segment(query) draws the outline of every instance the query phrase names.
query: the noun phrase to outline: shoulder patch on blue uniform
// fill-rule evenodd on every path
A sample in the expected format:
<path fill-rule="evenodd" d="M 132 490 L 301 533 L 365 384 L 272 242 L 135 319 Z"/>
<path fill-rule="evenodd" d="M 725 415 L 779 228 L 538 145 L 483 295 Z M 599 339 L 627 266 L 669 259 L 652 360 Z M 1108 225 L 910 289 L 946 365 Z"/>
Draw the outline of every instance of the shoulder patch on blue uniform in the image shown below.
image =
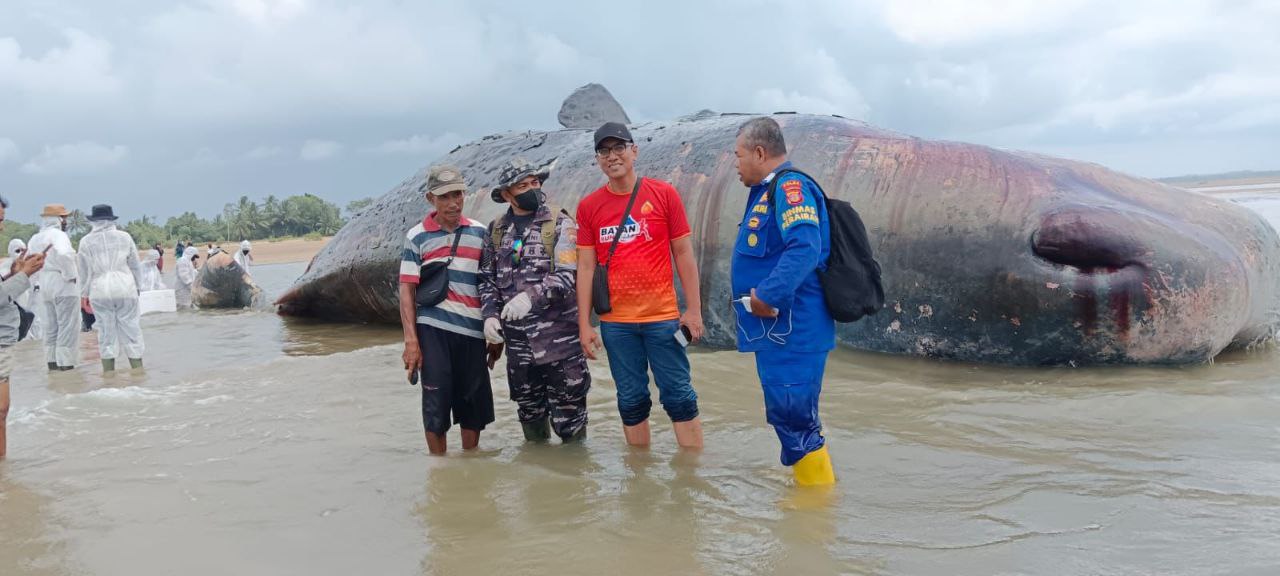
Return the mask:
<path fill-rule="evenodd" d="M 795 206 L 804 202 L 803 183 L 797 179 L 781 182 L 780 186 L 783 190 L 788 204 Z"/>
<path fill-rule="evenodd" d="M 803 178 L 795 177 L 778 183 L 784 193 L 786 204 L 780 206 L 781 213 L 779 217 L 781 230 L 785 231 L 796 225 L 806 224 L 819 225 L 819 219 L 815 195 L 811 188 L 807 191 Z"/>
<path fill-rule="evenodd" d="M 786 230 L 795 225 L 804 223 L 818 225 L 819 221 L 818 215 L 815 207 L 808 205 L 799 205 L 784 211 L 782 215 L 782 229 Z"/>

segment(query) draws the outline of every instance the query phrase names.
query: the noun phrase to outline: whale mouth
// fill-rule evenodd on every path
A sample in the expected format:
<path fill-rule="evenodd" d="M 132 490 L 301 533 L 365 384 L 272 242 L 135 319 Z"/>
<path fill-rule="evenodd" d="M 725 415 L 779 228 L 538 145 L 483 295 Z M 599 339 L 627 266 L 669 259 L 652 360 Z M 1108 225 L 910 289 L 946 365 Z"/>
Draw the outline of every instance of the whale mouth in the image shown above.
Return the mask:
<path fill-rule="evenodd" d="M 1149 231 L 1153 223 L 1146 216 L 1099 207 L 1072 206 L 1056 210 L 1044 216 L 1039 227 L 1031 236 L 1032 251 L 1037 257 L 1056 265 L 1070 267 L 1087 274 L 1114 272 L 1126 267 L 1141 264 L 1151 253 L 1140 235 Z"/>

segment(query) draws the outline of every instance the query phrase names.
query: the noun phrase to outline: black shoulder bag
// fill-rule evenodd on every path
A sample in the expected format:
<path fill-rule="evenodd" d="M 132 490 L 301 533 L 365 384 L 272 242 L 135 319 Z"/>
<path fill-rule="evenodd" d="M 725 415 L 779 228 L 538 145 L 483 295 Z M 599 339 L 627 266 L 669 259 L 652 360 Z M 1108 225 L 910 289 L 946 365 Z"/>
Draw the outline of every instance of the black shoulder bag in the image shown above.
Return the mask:
<path fill-rule="evenodd" d="M 19 328 L 19 341 L 23 340 L 27 337 L 34 320 L 35 315 L 21 306 L 15 303 L 14 305 L 17 309 L 20 317 Z"/>
<path fill-rule="evenodd" d="M 463 231 L 464 225 L 460 223 L 455 233 L 449 257 L 446 261 L 431 262 L 420 269 L 420 281 L 416 290 L 415 298 L 416 304 L 420 307 L 428 308 L 433 307 L 444 301 L 448 293 L 449 281 L 448 268 L 454 259 Z"/>
<path fill-rule="evenodd" d="M 621 237 L 640 188 L 643 178 L 637 177 L 636 183 L 621 220 L 615 232 L 612 243 L 604 264 L 596 268 L 593 276 L 592 303 L 593 308 L 597 315 L 602 315 L 612 311 L 608 281 L 608 269 Z"/>

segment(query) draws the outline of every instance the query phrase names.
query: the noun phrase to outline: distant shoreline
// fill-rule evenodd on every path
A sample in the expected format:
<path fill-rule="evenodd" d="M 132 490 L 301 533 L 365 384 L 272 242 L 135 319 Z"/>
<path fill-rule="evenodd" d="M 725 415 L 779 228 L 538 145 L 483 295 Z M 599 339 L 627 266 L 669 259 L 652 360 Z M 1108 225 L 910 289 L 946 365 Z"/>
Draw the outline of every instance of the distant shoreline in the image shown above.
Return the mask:
<path fill-rule="evenodd" d="M 254 259 L 254 264 L 280 264 L 302 262 L 308 262 L 322 249 L 328 244 L 332 237 L 324 237 L 319 239 L 294 238 L 275 241 L 265 240 L 251 241 L 252 247 L 251 254 Z M 176 257 L 173 244 L 164 245 L 164 271 L 176 270 Z M 216 243 L 226 251 L 233 252 L 239 249 L 239 242 Z M 197 243 L 202 260 L 206 255 L 208 243 Z"/>
<path fill-rule="evenodd" d="M 1166 184 L 1187 190 L 1213 196 L 1245 193 L 1252 194 L 1265 194 L 1280 193 L 1280 173 L 1263 175 L 1250 175 L 1238 177 L 1191 179 L 1173 181 L 1169 180 L 1161 180 Z"/>
<path fill-rule="evenodd" d="M 1280 182 L 1280 170 L 1275 171 L 1243 171 L 1211 174 L 1188 175 L 1155 179 L 1158 181 L 1175 186 L 1187 188 L 1194 188 L 1214 186 L 1239 185 Z"/>

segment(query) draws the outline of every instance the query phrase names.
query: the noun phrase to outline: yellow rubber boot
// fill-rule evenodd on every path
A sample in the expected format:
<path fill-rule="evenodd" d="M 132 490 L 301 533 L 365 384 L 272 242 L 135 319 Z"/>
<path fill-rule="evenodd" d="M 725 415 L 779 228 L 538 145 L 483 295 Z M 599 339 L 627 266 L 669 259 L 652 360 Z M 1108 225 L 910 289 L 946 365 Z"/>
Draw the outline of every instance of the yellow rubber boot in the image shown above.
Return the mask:
<path fill-rule="evenodd" d="M 834 484 L 835 480 L 834 472 L 826 445 L 819 449 L 809 453 L 793 465 L 793 471 L 797 486 L 818 486 Z"/>

